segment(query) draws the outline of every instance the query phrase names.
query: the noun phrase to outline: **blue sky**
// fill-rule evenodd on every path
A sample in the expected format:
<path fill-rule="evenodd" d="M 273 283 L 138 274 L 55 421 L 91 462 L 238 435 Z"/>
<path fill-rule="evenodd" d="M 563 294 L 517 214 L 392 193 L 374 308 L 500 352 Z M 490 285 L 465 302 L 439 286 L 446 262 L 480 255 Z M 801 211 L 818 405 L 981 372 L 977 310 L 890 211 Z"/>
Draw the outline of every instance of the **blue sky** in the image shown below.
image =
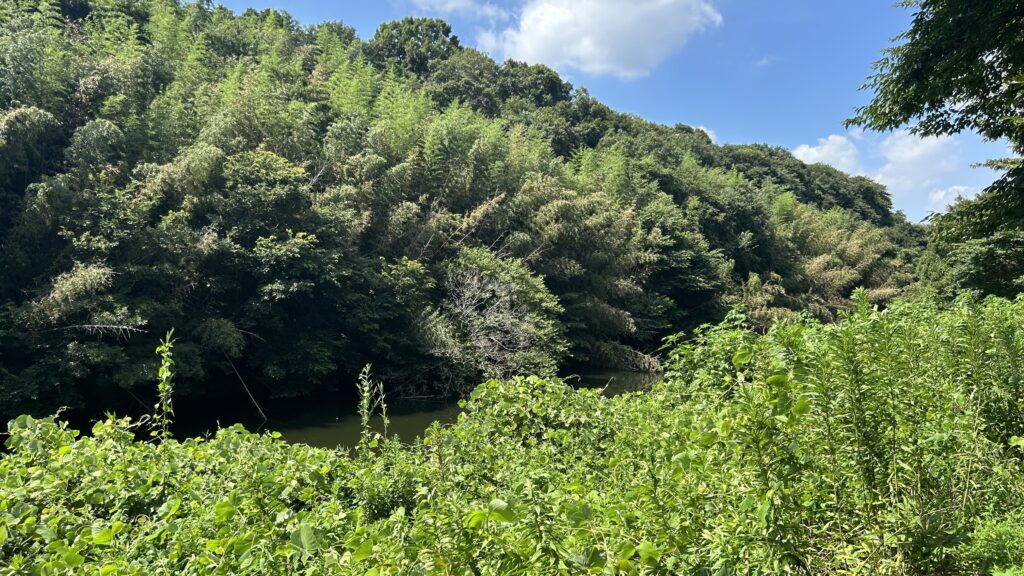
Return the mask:
<path fill-rule="evenodd" d="M 720 143 L 767 143 L 788 148 L 804 161 L 829 163 L 847 172 L 869 176 L 889 187 L 895 206 L 915 221 L 943 208 L 958 195 L 973 195 L 996 177 L 992 171 L 970 166 L 986 159 L 1008 155 L 1006 144 L 985 142 L 973 134 L 921 139 L 902 132 L 880 134 L 846 130 L 841 123 L 871 96 L 858 89 L 891 39 L 909 27 L 911 11 L 893 6 L 892 0 L 776 0 L 769 2 L 742 0 L 390 0 L 364 1 L 280 0 L 226 0 L 221 3 L 235 10 L 272 7 L 286 9 L 304 24 L 337 19 L 355 27 L 361 37 L 370 38 L 380 23 L 411 15 L 437 16 L 448 20 L 464 46 L 479 47 L 501 61 L 508 57 L 548 65 L 613 108 L 666 124 L 682 123 L 703 127 Z"/>

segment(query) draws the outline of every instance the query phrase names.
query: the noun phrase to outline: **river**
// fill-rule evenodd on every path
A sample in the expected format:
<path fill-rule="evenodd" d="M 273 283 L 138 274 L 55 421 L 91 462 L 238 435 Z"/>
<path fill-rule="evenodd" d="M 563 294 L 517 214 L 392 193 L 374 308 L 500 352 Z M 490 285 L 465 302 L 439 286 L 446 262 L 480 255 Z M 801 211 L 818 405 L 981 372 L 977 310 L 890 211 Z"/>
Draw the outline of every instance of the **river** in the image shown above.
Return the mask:
<path fill-rule="evenodd" d="M 286 400 L 263 406 L 267 416 L 266 423 L 251 405 L 236 405 L 231 408 L 184 406 L 177 410 L 175 431 L 177 436 L 200 436 L 212 433 L 219 427 L 238 422 L 250 430 L 269 429 L 280 432 L 286 441 L 321 447 L 353 446 L 358 440 L 361 430 L 360 420 L 350 396 L 326 394 L 310 399 Z M 388 434 L 409 442 L 419 436 L 434 422 L 453 423 L 461 411 L 456 401 L 392 399 L 388 401 Z M 565 377 L 566 382 L 578 387 L 603 388 L 608 396 L 648 387 L 660 377 L 655 374 L 615 371 L 595 371 Z M 381 418 L 373 418 L 373 429 L 382 430 Z"/>

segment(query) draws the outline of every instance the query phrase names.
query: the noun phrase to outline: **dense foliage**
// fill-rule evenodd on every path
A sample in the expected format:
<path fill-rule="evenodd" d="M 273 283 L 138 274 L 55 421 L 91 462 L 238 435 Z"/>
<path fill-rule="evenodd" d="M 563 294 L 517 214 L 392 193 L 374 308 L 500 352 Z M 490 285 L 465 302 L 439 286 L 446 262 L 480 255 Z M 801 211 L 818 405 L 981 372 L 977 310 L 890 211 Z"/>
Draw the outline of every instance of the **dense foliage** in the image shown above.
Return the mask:
<path fill-rule="evenodd" d="M 18 418 L 10 424 L 9 452 L 0 456 L 0 574 L 204 575 L 209 574 L 979 574 L 1024 569 L 1024 405 L 1021 392 L 1024 351 L 1024 301 L 960 299 L 949 310 L 928 299 L 875 312 L 861 293 L 857 308 L 833 325 L 810 319 L 776 325 L 763 335 L 745 329 L 743 316 L 732 314 L 724 324 L 700 329 L 695 340 L 669 345 L 667 378 L 651 390 L 612 398 L 536 377 L 487 382 L 476 390 L 456 425 L 432 427 L 422 440 L 407 444 L 369 432 L 352 452 L 285 444 L 273 434 L 254 435 L 234 426 L 206 439 L 135 441 L 137 426 L 116 418 L 98 423 L 85 438 L 53 419 Z"/>
<path fill-rule="evenodd" d="M 991 0 L 984 2 L 963 2 L 955 0 L 905 0 L 900 4 L 914 10 L 912 25 L 878 63 L 866 87 L 874 91 L 874 99 L 848 122 L 879 130 L 891 130 L 911 122 L 910 131 L 923 136 L 950 135 L 969 129 L 992 141 L 1004 140 L 1014 158 L 994 159 L 986 164 L 1003 175 L 975 199 L 959 200 L 947 214 L 934 215 L 928 254 L 922 275 L 925 281 L 950 294 L 969 289 L 1010 297 L 1024 290 L 1024 163 L 1024 57 L 1024 5 L 1015 0 Z"/>
<path fill-rule="evenodd" d="M 100 411 L 151 398 L 152 342 L 172 326 L 177 329 L 178 394 L 184 396 L 230 390 L 241 397 L 240 378 L 258 397 L 296 395 L 350 381 L 358 368 L 372 361 L 390 386 L 449 388 L 525 372 L 549 374 L 565 362 L 647 368 L 663 335 L 721 318 L 730 303 L 743 302 L 763 322 L 809 307 L 822 318 L 834 318 L 857 285 L 884 302 L 908 282 L 922 233 L 893 211 L 884 188 L 824 166 L 805 166 L 783 149 L 764 146 L 717 146 L 700 130 L 656 125 L 612 111 L 547 68 L 512 61 L 501 64 L 460 44 L 444 21 L 412 19 L 386 24 L 366 42 L 340 22 L 302 27 L 284 12 L 233 12 L 204 0 L 8 0 L 0 10 L 0 414 L 47 413 L 62 405 Z"/>
<path fill-rule="evenodd" d="M 462 45 L 443 20 L 410 18 L 385 24 L 365 42 L 341 22 L 302 26 L 280 11 L 234 13 L 207 0 L 6 0 L 0 14 L 0 416 L 77 408 L 80 416 L 137 402 L 148 412 L 142 419 L 106 417 L 83 436 L 57 416 L 12 419 L 0 459 L 0 576 L 275 574 L 1024 574 L 1024 297 L 1006 301 L 1024 286 L 1020 159 L 993 162 L 1007 173 L 988 192 L 921 227 L 894 213 L 885 188 L 766 145 L 716 145 L 701 129 L 657 125 L 611 110 L 546 67 L 494 60 Z M 1014 1 L 905 0 L 916 12 L 911 30 L 888 52 L 869 84 L 877 96 L 850 122 L 935 136 L 972 128 L 1021 152 L 1022 8 Z M 331 450 L 283 443 L 276 433 L 252 434 L 235 425 L 206 438 L 173 439 L 174 398 L 235 391 L 251 399 L 302 394 L 356 380 L 364 433 L 356 447 Z M 441 395 L 482 380 L 454 425 L 435 425 L 411 444 L 386 434 L 386 394 L 403 387 Z M 651 389 L 609 398 L 594 390 L 576 390 L 552 376 L 567 362 L 650 369 L 663 336 L 686 329 L 662 347 L 665 378 Z M 372 360 L 382 381 L 353 372 Z M 385 423 L 383 435 L 368 425 L 376 412 Z"/>

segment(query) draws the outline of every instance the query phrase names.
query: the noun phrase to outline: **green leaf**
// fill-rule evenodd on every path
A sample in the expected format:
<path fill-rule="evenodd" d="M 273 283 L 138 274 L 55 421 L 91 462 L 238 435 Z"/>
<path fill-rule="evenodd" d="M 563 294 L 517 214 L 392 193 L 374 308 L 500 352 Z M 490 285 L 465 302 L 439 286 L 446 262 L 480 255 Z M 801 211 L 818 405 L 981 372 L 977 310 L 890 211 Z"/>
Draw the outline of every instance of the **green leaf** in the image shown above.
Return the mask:
<path fill-rule="evenodd" d="M 738 369 L 752 360 L 753 354 L 752 350 L 749 347 L 745 346 L 735 353 L 732 359 L 732 363 L 735 368 Z"/>
<path fill-rule="evenodd" d="M 225 522 L 231 518 L 235 513 L 237 509 L 234 503 L 230 499 L 217 502 L 214 506 L 215 515 L 218 522 Z"/>
<path fill-rule="evenodd" d="M 757 509 L 756 514 L 758 521 L 761 526 L 767 526 L 767 518 L 770 511 L 771 506 L 771 502 L 766 499 L 761 504 Z"/>
<path fill-rule="evenodd" d="M 182 502 L 181 498 L 171 498 L 164 503 L 157 511 L 157 515 L 164 521 L 168 520 L 176 514 L 180 507 Z"/>
<path fill-rule="evenodd" d="M 490 501 L 489 506 L 490 513 L 489 514 L 490 519 L 501 522 L 511 522 L 516 518 L 506 501 L 497 498 Z"/>
<path fill-rule="evenodd" d="M 93 543 L 99 545 L 109 545 L 113 540 L 113 531 L 108 527 L 104 527 L 98 530 L 96 526 L 94 526 L 92 535 Z"/>
<path fill-rule="evenodd" d="M 466 527 L 471 529 L 476 528 L 482 524 L 486 519 L 488 515 L 488 510 L 480 509 L 469 512 L 465 517 L 464 522 Z"/>
<path fill-rule="evenodd" d="M 223 551 L 223 541 L 220 539 L 212 539 L 206 541 L 204 547 L 206 551 L 213 552 L 220 555 Z"/>
<path fill-rule="evenodd" d="M 67 566 L 73 568 L 84 564 L 85 560 L 83 556 L 72 550 L 70 550 L 63 554 L 62 560 Z"/>
<path fill-rule="evenodd" d="M 373 541 L 369 539 L 362 542 L 358 548 L 352 553 L 352 561 L 361 561 L 370 557 L 373 549 Z"/>
<path fill-rule="evenodd" d="M 719 437 L 716 431 L 710 430 L 712 431 L 707 431 L 700 434 L 697 440 L 698 444 L 702 447 L 706 448 L 712 445 L 717 441 Z"/>
<path fill-rule="evenodd" d="M 650 565 L 656 563 L 660 558 L 660 551 L 654 543 L 645 540 L 636 546 L 636 550 L 639 554 L 641 561 L 646 564 Z"/>
<path fill-rule="evenodd" d="M 767 377 L 767 383 L 771 386 L 780 386 L 784 385 L 790 381 L 789 375 L 785 373 L 780 373 Z"/>
<path fill-rule="evenodd" d="M 1024 438 L 1017 436 L 1012 436 L 1009 440 L 1010 446 L 1018 447 L 1019 448 L 1024 449 Z"/>
<path fill-rule="evenodd" d="M 801 416 L 805 415 L 811 411 L 812 404 L 809 398 L 805 397 L 802 397 L 797 400 L 793 406 L 792 410 L 793 414 L 797 416 Z"/>
<path fill-rule="evenodd" d="M 306 524 L 302 524 L 296 530 L 292 532 L 290 538 L 293 545 L 300 550 L 304 552 L 310 552 L 316 550 L 319 546 L 319 538 L 314 528 Z"/>

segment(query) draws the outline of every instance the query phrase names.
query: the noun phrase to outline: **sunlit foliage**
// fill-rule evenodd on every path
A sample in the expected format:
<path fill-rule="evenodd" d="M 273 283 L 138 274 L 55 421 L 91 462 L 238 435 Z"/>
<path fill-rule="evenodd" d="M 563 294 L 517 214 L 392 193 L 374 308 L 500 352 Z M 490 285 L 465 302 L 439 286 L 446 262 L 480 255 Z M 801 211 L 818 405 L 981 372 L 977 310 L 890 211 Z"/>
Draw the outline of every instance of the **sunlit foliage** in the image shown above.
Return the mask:
<path fill-rule="evenodd" d="M 930 300 L 897 304 L 880 313 L 860 293 L 855 307 L 834 325 L 811 319 L 771 327 L 763 336 L 748 330 L 741 314 L 668 346 L 667 377 L 650 390 L 608 398 L 593 390 L 578 391 L 557 380 L 533 377 L 490 381 L 478 387 L 455 425 L 433 427 L 410 445 L 367 429 L 355 449 L 327 450 L 283 443 L 275 433 L 252 434 L 234 426 L 205 439 L 135 441 L 136 434 L 161 425 L 108 418 L 83 437 L 54 418 L 13 420 L 0 463 L 0 574 L 142 574 L 478 574 L 482 575 L 633 574 L 1012 574 L 1024 569 L 1024 486 L 1020 357 L 1024 356 L 1024 301 L 961 299 L 947 310 Z M 462 266 L 478 266 L 499 280 L 507 267 L 479 253 L 461 255 Z M 363 375 L 364 413 L 383 409 L 378 389 Z"/>

